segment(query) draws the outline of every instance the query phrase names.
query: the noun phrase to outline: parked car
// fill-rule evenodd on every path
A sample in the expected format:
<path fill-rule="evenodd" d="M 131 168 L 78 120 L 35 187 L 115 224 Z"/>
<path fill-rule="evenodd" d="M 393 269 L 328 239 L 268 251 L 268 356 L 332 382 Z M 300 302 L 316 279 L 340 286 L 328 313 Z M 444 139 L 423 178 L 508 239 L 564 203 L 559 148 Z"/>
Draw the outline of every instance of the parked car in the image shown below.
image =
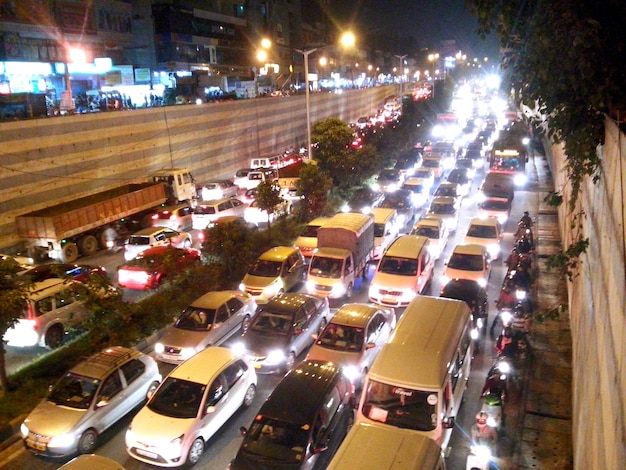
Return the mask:
<path fill-rule="evenodd" d="M 239 287 L 243 291 L 252 295 L 258 303 L 267 301 L 277 294 L 287 292 L 303 281 L 306 270 L 305 260 L 301 252 L 295 247 L 278 246 L 265 251 L 250 268 L 244 277 Z"/>
<path fill-rule="evenodd" d="M 468 279 L 477 281 L 481 286 L 485 287 L 489 279 L 491 270 L 491 260 L 488 252 L 484 245 L 470 244 L 461 244 L 456 246 L 445 265 L 443 276 L 442 274 L 441 285 L 443 286 L 453 279 Z"/>
<path fill-rule="evenodd" d="M 124 259 L 128 261 L 134 258 L 142 252 L 152 247 L 159 246 L 173 246 L 179 248 L 190 248 L 192 244 L 192 238 L 190 234 L 186 232 L 181 232 L 165 227 L 148 227 L 135 233 L 130 236 L 124 247 Z"/>
<path fill-rule="evenodd" d="M 189 205 L 185 204 L 181 205 L 167 206 L 161 208 L 150 216 L 151 225 L 155 227 L 167 227 L 179 231 L 184 231 L 191 230 L 193 227 L 192 215 L 193 211 Z"/>
<path fill-rule="evenodd" d="M 216 181 L 210 182 L 202 186 L 200 190 L 200 196 L 203 201 L 207 201 L 232 197 L 237 197 L 239 193 L 239 188 L 232 180 L 220 180 Z"/>
<path fill-rule="evenodd" d="M 492 260 L 497 260 L 500 256 L 500 243 L 504 235 L 501 224 L 496 218 L 488 217 L 476 217 L 471 219 L 464 239 L 463 243 L 468 244 L 477 244 L 485 246 Z"/>
<path fill-rule="evenodd" d="M 82 454 L 91 453 L 97 447 L 99 437 L 104 431 L 121 419 L 144 401 L 149 393 L 155 390 L 162 378 L 155 360 L 137 350 L 117 346 L 106 348 L 74 366 L 52 387 L 47 395 L 28 415 L 21 426 L 20 430 L 25 447 L 33 453 L 50 457 L 61 457 L 77 453 Z"/>
<path fill-rule="evenodd" d="M 211 347 L 200 352 L 178 366 L 166 377 L 147 403 L 134 417 L 125 435 L 125 443 L 128 454 L 137 460 L 152 465 L 166 467 L 192 466 L 199 461 L 210 439 L 235 412 L 252 404 L 256 393 L 257 378 L 254 369 L 247 359 L 234 353 L 229 348 Z"/>
<path fill-rule="evenodd" d="M 380 207 L 383 208 L 395 209 L 398 215 L 398 222 L 401 229 L 413 221 L 419 208 L 415 204 L 412 191 L 400 188 L 393 192 L 384 193 L 386 194 Z"/>
<path fill-rule="evenodd" d="M 251 359 L 257 372 L 263 373 L 284 372 L 292 369 L 296 362 L 297 357 L 311 346 L 314 340 L 312 335 L 320 333 L 326 325 L 330 315 L 328 300 L 306 294 L 287 293 L 278 295 L 267 303 L 258 307 L 257 312 L 250 325 L 242 337 L 242 341 L 234 346 L 236 351 L 245 351 Z"/>
<path fill-rule="evenodd" d="M 166 279 L 173 278 L 187 268 L 200 263 L 201 255 L 199 250 L 191 248 L 178 248 L 167 245 L 160 245 L 148 249 L 142 252 L 133 259 L 118 268 L 118 285 L 125 288 L 140 290 L 154 289 L 160 286 Z"/>
<path fill-rule="evenodd" d="M 163 362 L 178 364 L 188 359 L 209 346 L 219 346 L 234 335 L 243 333 L 247 328 L 256 310 L 256 303 L 250 294 L 238 291 L 229 290 L 208 292 L 192 302 L 190 306 L 186 307 L 172 325 L 168 326 L 159 340 L 155 343 L 154 350 L 156 358 Z"/>
<path fill-rule="evenodd" d="M 424 236 L 430 240 L 430 245 L 429 247 L 431 255 L 436 261 L 440 258 L 448 242 L 449 236 L 449 232 L 447 226 L 442 219 L 438 218 L 425 217 L 416 222 L 410 233 L 412 235 Z"/>
<path fill-rule="evenodd" d="M 353 387 L 340 368 L 334 364 L 323 361 L 305 361 L 282 379 L 262 406 L 249 427 L 241 429 L 244 438 L 236 455 L 229 465 L 229 470 L 248 470 L 281 469 L 308 470 L 325 468 L 343 440 L 353 420 L 353 411 L 351 407 L 353 399 Z"/>
<path fill-rule="evenodd" d="M 243 217 L 246 206 L 242 201 L 233 197 L 218 200 L 208 201 L 194 208 L 192 217 L 194 229 L 202 230 L 208 227 L 210 223 L 221 217 L 233 215 Z"/>
<path fill-rule="evenodd" d="M 426 215 L 430 218 L 439 218 L 444 222 L 450 233 L 454 233 L 456 231 L 460 214 L 460 201 L 452 197 L 440 196 L 433 198 Z"/>
<path fill-rule="evenodd" d="M 65 263 L 48 263 L 32 267 L 19 273 L 20 278 L 32 282 L 40 282 L 52 278 L 68 278 L 85 284 L 91 275 L 96 275 L 106 277 L 107 273 L 106 269 L 102 266 Z"/>
<path fill-rule="evenodd" d="M 321 333 L 317 335 L 316 340 L 307 355 L 306 360 L 317 360 L 331 362 L 342 367 L 343 371 L 357 388 L 361 386 L 363 379 L 381 348 L 395 327 L 396 323 L 395 309 L 372 304 L 349 303 L 342 306 L 335 314 Z"/>
<path fill-rule="evenodd" d="M 342 208 L 342 212 L 360 212 L 365 214 L 369 214 L 373 208 L 379 207 L 385 197 L 383 192 L 368 187 L 364 187 L 357 190 L 346 204 Z"/>
<path fill-rule="evenodd" d="M 260 208 L 256 199 L 251 202 L 249 206 L 244 209 L 244 219 L 249 223 L 256 225 L 268 223 L 268 212 Z M 291 202 L 287 200 L 284 200 L 275 206 L 274 211 L 269 216 L 270 223 L 272 222 L 277 218 L 281 216 L 291 214 Z"/>

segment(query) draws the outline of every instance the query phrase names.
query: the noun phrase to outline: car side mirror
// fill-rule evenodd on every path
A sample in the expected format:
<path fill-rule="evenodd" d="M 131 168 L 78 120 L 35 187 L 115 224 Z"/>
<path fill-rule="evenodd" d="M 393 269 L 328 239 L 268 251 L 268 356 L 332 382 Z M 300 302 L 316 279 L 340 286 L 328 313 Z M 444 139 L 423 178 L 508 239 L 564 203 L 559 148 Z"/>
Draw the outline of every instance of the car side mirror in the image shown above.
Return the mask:
<path fill-rule="evenodd" d="M 445 418 L 442 422 L 442 426 L 446 429 L 451 429 L 454 427 L 455 419 L 453 416 L 449 416 L 451 417 Z"/>
<path fill-rule="evenodd" d="M 248 431 L 247 428 L 242 426 L 242 427 L 239 428 L 239 430 L 240 434 L 244 437 L 246 436 Z"/>

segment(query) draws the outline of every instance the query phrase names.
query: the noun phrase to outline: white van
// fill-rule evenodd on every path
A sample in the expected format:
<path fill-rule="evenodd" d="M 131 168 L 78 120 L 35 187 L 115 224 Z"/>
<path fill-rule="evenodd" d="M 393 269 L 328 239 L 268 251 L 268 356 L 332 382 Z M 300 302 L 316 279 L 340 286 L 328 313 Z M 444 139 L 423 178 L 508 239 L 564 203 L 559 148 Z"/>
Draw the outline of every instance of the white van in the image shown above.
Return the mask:
<path fill-rule="evenodd" d="M 385 250 L 397 237 L 399 233 L 399 226 L 397 212 L 395 209 L 387 208 L 373 208 L 371 212 L 374 217 L 374 249 L 371 260 L 379 260 L 382 254 Z"/>
<path fill-rule="evenodd" d="M 384 253 L 378 265 L 369 289 L 369 300 L 375 303 L 388 306 L 400 307 L 408 305 L 416 295 L 421 294 L 431 283 L 434 270 L 434 260 L 430 248 L 430 240 L 424 236 L 402 235 L 393 242 Z"/>
<path fill-rule="evenodd" d="M 458 414 L 469 377 L 473 352 L 473 342 L 471 338 L 472 322 L 469 306 L 463 301 L 425 296 L 417 296 L 406 309 L 391 336 L 375 360 L 366 377 L 357 413 L 356 422 L 399 428 L 423 435 L 433 440 L 445 450 L 447 446 L 454 424 L 454 419 Z"/>
<path fill-rule="evenodd" d="M 41 346 L 53 349 L 61 345 L 68 330 L 79 327 L 89 314 L 81 301 L 77 298 L 77 294 L 73 291 L 72 286 L 75 282 L 56 278 L 53 278 L 34 283 L 28 295 L 22 318 L 18 319 L 14 325 L 6 331 L 3 339 L 8 346 L 23 347 Z"/>
<path fill-rule="evenodd" d="M 334 470 L 446 470 L 445 462 L 442 450 L 434 441 L 422 435 L 407 430 L 374 424 L 359 423 L 353 426 L 326 469 Z"/>

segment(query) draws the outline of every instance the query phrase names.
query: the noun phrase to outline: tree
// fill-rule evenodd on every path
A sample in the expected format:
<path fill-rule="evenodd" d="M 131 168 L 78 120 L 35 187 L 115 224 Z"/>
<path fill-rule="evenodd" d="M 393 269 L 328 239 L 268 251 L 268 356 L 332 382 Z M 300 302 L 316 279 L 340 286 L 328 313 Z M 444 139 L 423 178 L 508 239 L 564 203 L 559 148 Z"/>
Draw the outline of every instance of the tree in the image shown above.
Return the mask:
<path fill-rule="evenodd" d="M 320 170 L 318 166 L 314 164 L 310 164 L 302 167 L 299 174 L 299 179 L 296 184 L 297 188 L 297 195 L 303 197 L 300 213 L 303 220 L 309 220 L 317 216 L 321 215 L 325 208 L 328 200 L 328 194 L 332 186 L 332 180 L 327 174 Z"/>
<path fill-rule="evenodd" d="M 3 338 L 8 330 L 13 327 L 22 316 L 27 302 L 30 285 L 22 281 L 17 274 L 22 269 L 18 263 L 11 258 L 0 258 L 0 339 L 0 378 L 0 392 L 3 396 L 8 390 L 8 379 L 6 369 L 5 356 L 6 352 Z"/>
<path fill-rule="evenodd" d="M 267 213 L 268 223 L 268 236 L 271 240 L 271 221 L 272 215 L 276 212 L 279 205 L 285 202 L 281 195 L 281 189 L 277 181 L 263 181 L 258 185 L 255 200 L 259 209 Z"/>

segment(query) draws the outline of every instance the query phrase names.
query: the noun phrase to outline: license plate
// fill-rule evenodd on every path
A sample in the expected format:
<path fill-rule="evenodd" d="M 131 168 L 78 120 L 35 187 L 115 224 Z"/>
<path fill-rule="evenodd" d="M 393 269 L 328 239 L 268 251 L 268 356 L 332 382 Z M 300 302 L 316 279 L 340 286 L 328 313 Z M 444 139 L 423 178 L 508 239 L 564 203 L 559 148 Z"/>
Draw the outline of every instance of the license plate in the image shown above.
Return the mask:
<path fill-rule="evenodd" d="M 154 453 L 149 451 L 144 450 L 140 448 L 136 448 L 137 455 L 138 454 L 152 459 L 156 459 L 157 458 L 157 454 Z"/>
<path fill-rule="evenodd" d="M 46 451 L 46 447 L 47 447 L 45 442 L 29 441 L 27 441 L 27 445 L 32 448 L 39 451 Z"/>
<path fill-rule="evenodd" d="M 255 369 L 259 369 L 261 368 L 261 364 L 259 363 L 254 363 L 253 365 Z"/>

